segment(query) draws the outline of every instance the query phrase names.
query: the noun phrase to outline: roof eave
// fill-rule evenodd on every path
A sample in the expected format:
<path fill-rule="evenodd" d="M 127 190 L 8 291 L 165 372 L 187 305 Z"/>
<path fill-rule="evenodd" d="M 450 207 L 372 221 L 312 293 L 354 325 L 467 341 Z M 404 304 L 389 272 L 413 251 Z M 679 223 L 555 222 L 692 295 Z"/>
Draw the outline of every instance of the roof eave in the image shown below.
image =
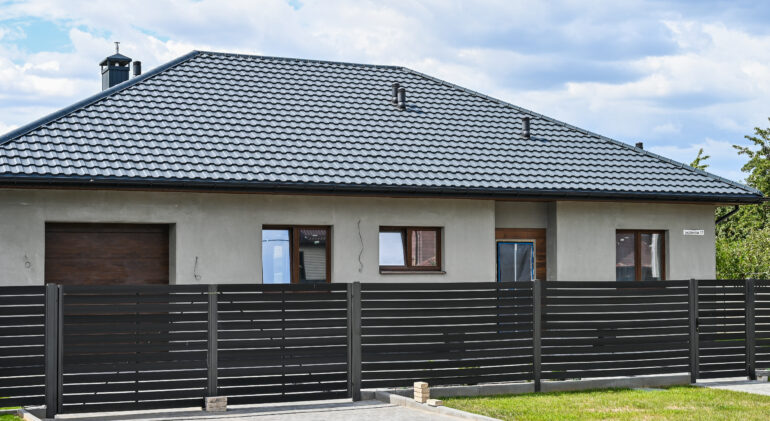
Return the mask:
<path fill-rule="evenodd" d="M 274 182 L 253 182 L 171 179 L 104 178 L 98 177 L 59 178 L 34 176 L 26 177 L 0 177 L 0 187 L 30 188 L 83 188 L 87 189 L 208 191 L 231 192 L 263 192 L 297 194 L 348 194 L 369 196 L 374 195 L 393 195 L 423 197 L 455 197 L 531 200 L 659 201 L 676 202 L 698 202 L 724 204 L 755 204 L 769 200 L 761 195 L 745 194 L 635 192 L 622 191 L 535 189 L 455 188 L 448 187 L 376 185 L 291 182 L 278 183 Z"/>

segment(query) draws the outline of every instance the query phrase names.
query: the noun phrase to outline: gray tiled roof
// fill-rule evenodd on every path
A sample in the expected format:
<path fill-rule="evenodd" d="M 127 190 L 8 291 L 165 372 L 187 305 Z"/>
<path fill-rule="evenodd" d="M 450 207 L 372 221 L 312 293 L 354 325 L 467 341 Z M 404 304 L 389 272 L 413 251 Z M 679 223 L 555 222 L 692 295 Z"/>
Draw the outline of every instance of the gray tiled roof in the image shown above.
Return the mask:
<path fill-rule="evenodd" d="M 672 199 L 756 201 L 761 195 L 755 190 L 627 145 L 401 67 L 364 65 L 205 52 L 194 52 L 0 138 L 0 182 L 80 183 L 141 186 L 145 185 L 253 189 L 354 190 L 367 192 L 438 193 L 522 196 L 640 197 Z M 389 103 L 393 81 L 406 87 L 408 108 L 403 112 Z M 531 116 L 532 139 L 521 136 L 521 117 Z"/>

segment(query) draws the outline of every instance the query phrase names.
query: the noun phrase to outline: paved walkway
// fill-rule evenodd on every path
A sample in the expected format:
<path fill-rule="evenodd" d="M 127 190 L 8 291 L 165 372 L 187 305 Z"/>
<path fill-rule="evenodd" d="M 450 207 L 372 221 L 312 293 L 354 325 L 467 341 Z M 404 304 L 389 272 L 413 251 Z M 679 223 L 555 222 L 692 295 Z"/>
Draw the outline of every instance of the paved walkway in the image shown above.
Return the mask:
<path fill-rule="evenodd" d="M 747 380 L 744 376 L 740 378 L 710 379 L 708 380 L 698 380 L 697 385 L 699 386 L 718 389 L 738 391 L 750 393 L 770 396 L 770 382 L 763 382 Z"/>
<path fill-rule="evenodd" d="M 179 421 L 183 420 L 206 421 L 244 421 L 248 420 L 265 421 L 297 421 L 302 420 L 325 421 L 351 421 L 355 420 L 374 421 L 409 421 L 414 420 L 437 421 L 456 421 L 460 418 L 441 415 L 372 400 L 359 402 L 341 401 L 325 401 L 321 403 L 305 403 L 262 405 L 245 408 L 232 409 L 222 414 L 207 413 L 202 411 L 144 412 L 120 413 L 104 413 L 89 415 L 69 415 L 57 416 L 57 419 L 64 419 L 74 421 L 111 421 L 126 420 L 149 421 Z"/>

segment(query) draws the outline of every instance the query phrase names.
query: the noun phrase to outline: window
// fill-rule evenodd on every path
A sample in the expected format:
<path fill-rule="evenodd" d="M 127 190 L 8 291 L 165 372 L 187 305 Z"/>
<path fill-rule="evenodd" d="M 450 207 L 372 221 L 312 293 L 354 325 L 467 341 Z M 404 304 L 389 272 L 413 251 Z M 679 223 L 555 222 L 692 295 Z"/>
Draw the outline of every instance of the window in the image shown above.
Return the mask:
<path fill-rule="evenodd" d="M 616 281 L 655 280 L 665 280 L 665 233 L 661 231 L 629 230 L 617 230 L 616 235 Z"/>
<path fill-rule="evenodd" d="M 441 228 L 387 227 L 381 227 L 379 234 L 379 263 L 381 271 L 437 271 L 441 269 Z"/>
<path fill-rule="evenodd" d="M 330 259 L 331 255 L 330 232 L 330 227 L 300 226 L 279 227 L 263 227 L 262 234 L 262 278 L 264 284 L 275 284 L 298 283 L 305 284 L 330 282 Z"/>

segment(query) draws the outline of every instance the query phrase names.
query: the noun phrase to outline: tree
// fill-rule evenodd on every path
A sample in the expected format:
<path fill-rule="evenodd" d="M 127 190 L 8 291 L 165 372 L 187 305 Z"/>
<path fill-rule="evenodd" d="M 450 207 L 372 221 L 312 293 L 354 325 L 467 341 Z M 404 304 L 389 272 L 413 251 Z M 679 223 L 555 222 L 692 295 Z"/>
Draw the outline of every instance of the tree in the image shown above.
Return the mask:
<path fill-rule="evenodd" d="M 700 148 L 696 157 L 690 165 L 692 167 L 696 169 L 702 170 L 706 170 L 709 165 L 704 162 L 710 158 L 710 155 L 703 155 L 704 149 Z"/>
<path fill-rule="evenodd" d="M 745 138 L 753 142 L 758 150 L 753 150 L 750 148 L 736 145 L 732 146 L 739 151 L 738 154 L 749 156 L 749 161 L 742 167 L 742 171 L 749 173 L 746 182 L 749 185 L 761 191 L 766 195 L 770 194 L 770 128 L 764 129 L 757 127 L 755 129 L 755 136 L 745 136 Z"/>
<path fill-rule="evenodd" d="M 717 276 L 723 279 L 770 278 L 770 203 L 765 202 L 757 205 L 744 205 L 734 214 L 716 227 L 716 242 Z M 744 136 L 753 143 L 754 147 L 734 145 L 739 154 L 749 157 L 748 162 L 742 167 L 742 171 L 748 173 L 746 184 L 759 190 L 766 196 L 770 196 L 770 128 L 762 129 L 756 126 L 754 136 Z M 696 168 L 705 167 L 703 161 L 709 157 L 702 157 L 702 149 L 691 165 Z M 727 214 L 733 208 L 729 207 L 719 207 L 716 212 L 717 218 Z"/>

